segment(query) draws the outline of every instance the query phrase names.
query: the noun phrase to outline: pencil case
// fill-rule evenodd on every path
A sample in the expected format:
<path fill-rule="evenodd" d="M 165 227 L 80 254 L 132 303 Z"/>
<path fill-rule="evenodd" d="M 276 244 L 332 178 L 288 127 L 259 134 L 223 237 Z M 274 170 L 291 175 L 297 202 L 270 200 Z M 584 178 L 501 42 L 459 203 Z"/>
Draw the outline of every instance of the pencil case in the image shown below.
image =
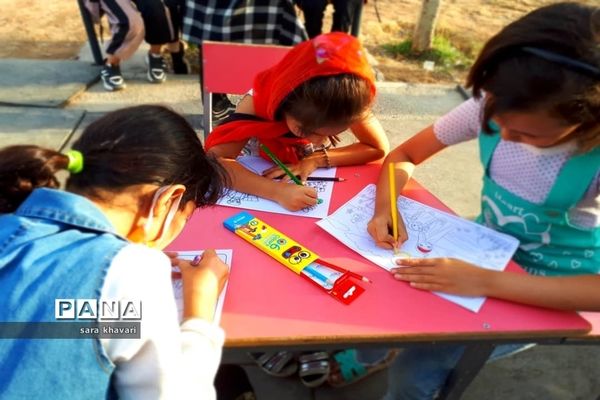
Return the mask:
<path fill-rule="evenodd" d="M 224 220 L 224 226 L 229 230 L 267 254 L 289 269 L 317 286 L 328 294 L 345 304 L 350 304 L 366 290 L 352 280 L 351 272 L 332 264 L 319 259 L 318 255 L 244 210 Z"/>

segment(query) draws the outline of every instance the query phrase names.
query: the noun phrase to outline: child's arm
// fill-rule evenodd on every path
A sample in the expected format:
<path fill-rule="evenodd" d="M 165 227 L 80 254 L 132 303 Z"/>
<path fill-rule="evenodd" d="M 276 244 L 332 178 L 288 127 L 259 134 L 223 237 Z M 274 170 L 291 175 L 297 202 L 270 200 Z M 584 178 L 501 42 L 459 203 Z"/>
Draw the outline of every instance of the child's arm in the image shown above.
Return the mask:
<path fill-rule="evenodd" d="M 232 188 L 238 191 L 254 195 L 274 201 L 278 203 L 285 208 L 292 211 L 296 211 L 309 206 L 315 205 L 317 201 L 317 194 L 315 189 L 311 187 L 301 186 L 272 180 L 256 174 L 239 164 L 235 159 L 242 149 L 246 142 L 233 142 L 214 146 L 209 151 L 219 157 L 219 160 L 229 175 L 231 179 Z"/>
<path fill-rule="evenodd" d="M 439 258 L 437 259 L 411 259 L 401 260 L 401 267 L 392 271 L 396 279 L 406 281 L 415 288 L 468 296 L 485 296 L 498 298 L 531 305 L 557 309 L 587 311 L 600 311 L 600 275 L 587 275 L 564 277 L 546 277 L 495 271 L 480 268 L 460 260 Z"/>
<path fill-rule="evenodd" d="M 350 145 L 336 148 L 330 148 L 326 153 L 318 151 L 304 158 L 294 165 L 287 165 L 290 171 L 304 180 L 314 171 L 318 168 L 332 167 L 364 164 L 369 162 L 378 160 L 385 156 L 389 150 L 389 143 L 382 127 L 377 119 L 371 114 L 367 118 L 353 124 L 350 129 L 359 141 Z M 281 175 L 281 168 L 274 167 L 264 172 L 267 178 L 273 178 Z M 320 135 L 312 134 L 317 137 Z"/>
<path fill-rule="evenodd" d="M 389 187 L 388 164 L 392 162 L 396 164 L 396 193 L 400 193 L 412 175 L 414 167 L 446 147 L 434 134 L 433 125 L 430 125 L 396 148 L 388 155 L 384 161 L 377 184 L 376 200 L 374 216 L 368 225 L 368 231 L 379 247 L 391 248 L 397 245 L 389 231 L 391 224 L 391 214 L 389 200 Z M 399 217 L 399 243 L 403 242 L 408 238 L 402 219 Z"/>
<path fill-rule="evenodd" d="M 359 142 L 346 146 L 332 149 L 328 151 L 330 166 L 336 166 L 359 165 L 378 160 L 384 157 L 389 151 L 389 143 L 384 130 L 380 123 L 374 115 L 370 114 L 367 118 L 359 121 L 350 126 L 350 129 Z"/>

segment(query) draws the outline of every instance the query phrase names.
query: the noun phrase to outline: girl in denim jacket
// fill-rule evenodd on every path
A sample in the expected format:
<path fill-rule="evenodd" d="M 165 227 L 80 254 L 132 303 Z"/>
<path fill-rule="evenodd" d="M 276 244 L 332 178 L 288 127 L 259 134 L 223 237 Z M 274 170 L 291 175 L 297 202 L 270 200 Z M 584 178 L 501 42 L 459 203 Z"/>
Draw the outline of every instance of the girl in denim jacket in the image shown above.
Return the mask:
<path fill-rule="evenodd" d="M 128 300 L 141 302 L 140 338 L 136 339 L 103 338 L 61 339 L 5 339 L 0 341 L 0 364 L 5 366 L 0 384 L 0 398 L 44 397 L 49 399 L 120 398 L 160 399 L 215 398 L 213 380 L 219 363 L 224 336 L 223 331 L 212 323 L 215 303 L 227 277 L 227 268 L 212 251 L 207 251 L 196 265 L 159 251 L 179 234 L 196 208 L 212 205 L 221 193 L 226 178 L 218 163 L 206 155 L 196 134 L 183 117 L 162 106 L 137 106 L 110 113 L 89 125 L 68 155 L 35 146 L 12 146 L 0 150 L 0 214 L 0 271 L 0 322 L 55 322 L 55 299 Z M 172 265 L 178 265 L 182 272 L 184 301 L 183 322 L 179 324 L 170 278 Z M 55 173 L 66 169 L 70 172 L 65 191 L 59 190 Z"/>

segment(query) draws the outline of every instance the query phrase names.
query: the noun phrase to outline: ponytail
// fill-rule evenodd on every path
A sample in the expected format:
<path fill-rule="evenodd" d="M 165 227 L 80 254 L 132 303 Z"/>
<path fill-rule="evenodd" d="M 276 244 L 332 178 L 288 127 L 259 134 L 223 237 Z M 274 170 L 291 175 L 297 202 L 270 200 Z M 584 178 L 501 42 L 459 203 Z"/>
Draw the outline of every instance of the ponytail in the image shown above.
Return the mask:
<path fill-rule="evenodd" d="M 0 213 L 7 213 L 14 212 L 33 190 L 40 187 L 57 188 L 61 185 L 55 175 L 57 171 L 67 169 L 69 162 L 69 157 L 56 151 L 32 145 L 16 145 L 0 149 Z"/>
<path fill-rule="evenodd" d="M 182 207 L 192 200 L 198 208 L 215 204 L 229 182 L 229 176 L 214 157 L 207 156 L 195 131 L 184 117 L 163 106 L 151 105 L 139 105 L 110 112 L 88 125 L 66 155 L 59 152 L 30 145 L 12 146 L 0 149 L 0 213 L 14 212 L 33 190 L 40 187 L 59 188 L 59 183 L 55 175 L 59 170 L 68 170 L 70 173 L 64 189 L 97 200 L 110 200 L 111 194 L 125 191 L 133 186 L 147 184 L 160 186 L 181 184 L 186 187 L 181 202 Z"/>

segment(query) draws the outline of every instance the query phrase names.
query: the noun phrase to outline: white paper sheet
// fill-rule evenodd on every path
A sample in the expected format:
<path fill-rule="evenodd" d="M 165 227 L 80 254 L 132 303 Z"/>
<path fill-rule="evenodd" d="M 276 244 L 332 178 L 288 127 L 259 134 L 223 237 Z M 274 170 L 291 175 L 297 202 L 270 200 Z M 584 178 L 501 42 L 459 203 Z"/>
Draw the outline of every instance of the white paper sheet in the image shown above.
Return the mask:
<path fill-rule="evenodd" d="M 403 217 L 409 238 L 400 248 L 401 254 L 409 257 L 424 258 L 449 257 L 461 259 L 484 268 L 495 270 L 503 270 L 512 257 L 519 244 L 517 239 L 456 216 L 451 215 L 400 195 L 398 201 L 398 209 Z M 373 216 L 376 186 L 371 184 L 331 215 L 317 223 L 322 228 L 365 258 L 387 270 L 397 266 L 394 262 L 394 255 L 392 251 L 377 247 L 367 231 L 367 224 Z M 475 312 L 479 311 L 485 299 L 484 297 L 467 297 L 437 293 L 435 294 Z"/>
<path fill-rule="evenodd" d="M 230 190 L 218 202 L 219 205 L 254 210 L 293 215 L 305 217 L 320 218 L 326 217 L 328 212 L 332 194 L 334 182 L 316 181 L 308 181 L 307 186 L 314 187 L 317 191 L 318 196 L 323 203 L 294 212 L 287 210 L 275 202 L 257 196 Z M 274 166 L 274 164 L 260 157 L 252 156 L 242 156 L 237 159 L 240 163 L 248 169 L 259 175 L 265 170 Z M 336 172 L 336 168 L 325 169 L 320 168 L 313 172 L 310 176 L 329 177 L 335 177 Z"/>
<path fill-rule="evenodd" d="M 183 313 L 183 304 L 182 281 L 180 278 L 172 280 L 173 289 L 178 311 L 178 315 L 179 321 L 182 321 Z M 218 299 L 215 309 L 213 323 L 217 325 L 220 323 L 223 305 L 228 283 L 227 281 Z M 216 252 L 218 256 L 229 268 L 231 271 L 232 253 L 232 249 L 217 249 Z M 196 251 L 178 251 L 178 258 L 192 261 L 197 255 L 202 254 L 204 250 L 198 250 Z"/>

